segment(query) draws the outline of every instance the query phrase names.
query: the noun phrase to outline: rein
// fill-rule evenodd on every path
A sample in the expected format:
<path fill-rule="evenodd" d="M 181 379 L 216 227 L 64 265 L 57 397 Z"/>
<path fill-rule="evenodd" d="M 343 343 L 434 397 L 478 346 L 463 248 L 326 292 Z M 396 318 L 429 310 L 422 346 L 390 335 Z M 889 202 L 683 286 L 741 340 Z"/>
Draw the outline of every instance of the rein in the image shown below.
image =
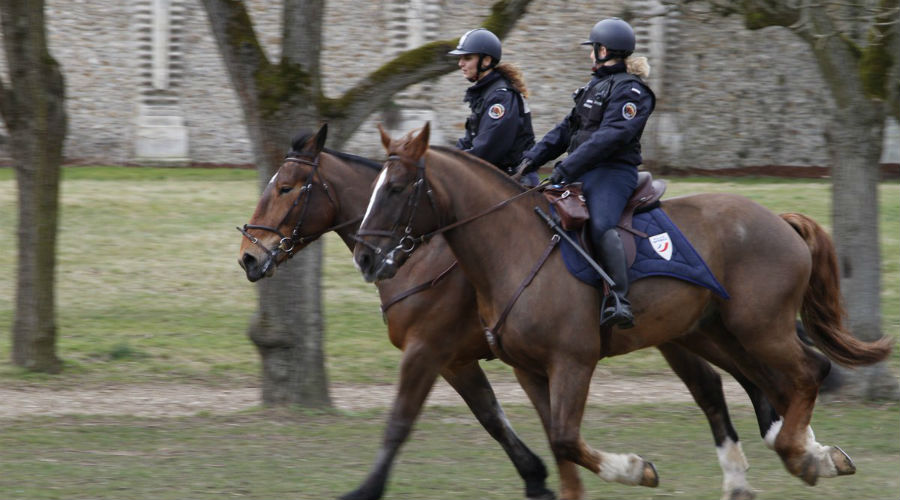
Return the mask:
<path fill-rule="evenodd" d="M 433 237 L 487 215 L 504 207 L 516 200 L 528 194 L 543 188 L 549 181 L 545 180 L 533 187 L 501 202 L 479 213 L 417 237 L 411 235 L 412 219 L 416 210 L 423 186 L 432 206 L 432 210 L 437 213 L 433 192 L 429 186 L 424 174 L 424 160 L 420 159 L 415 163 L 398 155 L 390 155 L 386 161 L 396 161 L 417 167 L 417 176 L 414 184 L 415 188 L 408 198 L 406 206 L 409 215 L 402 236 L 398 239 L 397 244 L 388 254 L 388 260 L 392 260 L 392 256 L 398 251 L 409 254 L 421 243 L 426 243 Z M 402 213 L 392 230 L 367 230 L 361 229 L 354 238 L 358 242 L 367 247 L 377 254 L 381 254 L 381 249 L 365 241 L 360 237 L 369 236 L 396 237 L 399 226 L 399 221 L 403 219 Z"/>
<path fill-rule="evenodd" d="M 295 156 L 287 156 L 284 161 L 308 165 L 313 167 L 303 186 L 291 206 L 278 224 L 274 227 L 252 224 L 244 224 L 243 228 L 235 227 L 238 231 L 252 243 L 263 249 L 271 258 L 273 262 L 280 252 L 286 254 L 289 259 L 295 254 L 296 247 L 310 242 L 329 232 L 343 228 L 359 222 L 362 216 L 333 226 L 314 234 L 301 236 L 300 231 L 311 199 L 314 180 L 319 168 L 318 153 L 309 159 Z M 281 238 L 277 246 L 271 249 L 265 247 L 257 238 L 250 234 L 248 230 L 261 230 L 276 234 Z M 278 228 L 286 222 L 296 207 L 301 204 L 302 199 L 302 203 L 300 216 L 289 236 L 282 234 Z M 339 212 L 339 204 L 332 195 L 327 183 L 323 180 L 319 183 L 336 212 Z"/>

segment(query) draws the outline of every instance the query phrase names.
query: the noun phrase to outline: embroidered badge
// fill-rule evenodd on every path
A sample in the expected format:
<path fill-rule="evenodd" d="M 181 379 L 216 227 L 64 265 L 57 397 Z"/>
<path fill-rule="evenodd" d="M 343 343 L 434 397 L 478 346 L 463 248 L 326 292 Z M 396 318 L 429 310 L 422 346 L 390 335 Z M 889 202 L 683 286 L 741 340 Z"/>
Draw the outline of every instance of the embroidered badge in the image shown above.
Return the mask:
<path fill-rule="evenodd" d="M 495 119 L 499 119 L 504 115 L 505 111 L 505 107 L 501 104 L 493 104 L 489 109 L 488 114 L 491 118 Z"/>
<path fill-rule="evenodd" d="M 673 244 L 667 232 L 655 235 L 649 237 L 649 241 L 654 251 L 667 261 L 671 260 L 673 249 Z"/>
<path fill-rule="evenodd" d="M 636 105 L 632 102 L 628 102 L 623 106 L 622 110 L 622 114 L 625 119 L 629 120 L 635 117 L 637 113 L 637 109 Z"/>

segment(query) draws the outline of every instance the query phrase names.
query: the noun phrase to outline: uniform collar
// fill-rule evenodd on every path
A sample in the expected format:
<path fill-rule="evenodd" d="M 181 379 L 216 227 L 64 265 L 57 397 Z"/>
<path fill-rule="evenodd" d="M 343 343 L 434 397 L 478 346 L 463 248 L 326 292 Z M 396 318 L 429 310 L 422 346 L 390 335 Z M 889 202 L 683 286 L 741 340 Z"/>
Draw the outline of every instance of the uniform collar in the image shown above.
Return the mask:
<path fill-rule="evenodd" d="M 479 94 L 498 79 L 502 78 L 502 74 L 495 69 L 493 71 L 471 86 L 466 90 L 466 94 L 464 101 L 468 102 L 475 98 Z"/>
<path fill-rule="evenodd" d="M 594 71 L 593 75 L 598 78 L 603 78 L 612 74 L 620 73 L 626 71 L 626 66 L 624 62 L 619 62 L 613 65 L 605 66 L 601 66 Z"/>

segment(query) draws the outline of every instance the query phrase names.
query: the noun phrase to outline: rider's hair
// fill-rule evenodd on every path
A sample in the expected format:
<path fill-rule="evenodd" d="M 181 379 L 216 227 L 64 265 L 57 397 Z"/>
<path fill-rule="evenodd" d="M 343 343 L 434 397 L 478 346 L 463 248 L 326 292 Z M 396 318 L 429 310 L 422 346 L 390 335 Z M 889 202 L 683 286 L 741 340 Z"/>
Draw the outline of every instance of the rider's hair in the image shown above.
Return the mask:
<path fill-rule="evenodd" d="M 513 64 L 504 62 L 495 67 L 494 70 L 500 72 L 502 76 L 508 80 L 513 88 L 524 97 L 526 98 L 530 95 L 525 84 L 523 75 L 520 69 Z"/>
<path fill-rule="evenodd" d="M 642 56 L 634 57 L 635 56 L 630 56 L 625 59 L 626 68 L 628 73 L 636 75 L 644 79 L 648 79 L 650 72 L 650 66 L 646 57 Z"/>

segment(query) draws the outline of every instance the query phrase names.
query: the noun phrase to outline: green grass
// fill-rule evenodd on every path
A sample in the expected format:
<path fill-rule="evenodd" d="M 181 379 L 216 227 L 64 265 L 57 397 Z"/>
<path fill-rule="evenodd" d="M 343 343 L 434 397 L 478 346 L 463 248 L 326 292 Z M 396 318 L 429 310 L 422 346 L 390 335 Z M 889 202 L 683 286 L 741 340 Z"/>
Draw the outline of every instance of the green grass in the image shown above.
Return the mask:
<path fill-rule="evenodd" d="M 287 498 L 316 499 L 333 498 L 356 487 L 366 474 L 377 449 L 385 415 L 382 411 L 350 412 L 250 411 L 230 416 L 145 419 L 122 417 L 77 417 L 43 418 L 5 423 L 0 432 L 0 490 L 4 499 L 217 499 L 235 497 L 258 499 Z M 607 483 L 583 470 L 582 475 L 589 499 L 719 498 L 722 476 L 706 424 L 699 410 L 688 403 L 663 407 L 658 405 L 590 406 L 582 428 L 587 442 L 607 452 L 640 454 L 655 463 L 662 483 L 654 489 Z M 788 474 L 775 454 L 757 438 L 750 406 L 737 405 L 735 424 L 744 437 L 744 450 L 751 465 L 747 480 L 765 499 L 869 499 L 896 498 L 900 487 L 897 471 L 900 466 L 898 405 L 876 407 L 830 406 L 818 409 L 813 425 L 820 443 L 841 445 L 859 468 L 856 476 L 824 479 L 812 489 Z M 385 499 L 493 499 L 521 498 L 523 485 L 506 456 L 464 408 L 433 407 L 426 410 L 397 461 Z M 510 406 L 507 413 L 521 437 L 552 467 L 550 455 L 534 412 L 526 406 Z M 557 473 L 551 468 L 548 486 L 558 491 Z"/>
<path fill-rule="evenodd" d="M 256 290 L 236 263 L 240 234 L 233 228 L 249 219 L 258 197 L 257 174 L 252 170 L 77 167 L 64 168 L 57 270 L 58 350 L 65 363 L 65 375 L 55 378 L 24 373 L 9 363 L 9 336 L 0 339 L 0 379 L 8 385 L 25 382 L 59 386 L 103 383 L 190 381 L 214 384 L 256 383 L 260 363 L 245 331 L 256 302 Z M 333 383 L 394 383 L 399 353 L 387 340 L 375 289 L 363 281 L 353 266 L 350 253 L 335 235 L 325 236 L 324 286 L 327 366 Z M 706 191 L 723 191 L 743 193 L 777 212 L 802 211 L 830 228 L 830 183 L 823 180 L 670 178 L 667 197 Z M 883 326 L 886 333 L 900 337 L 900 184 L 893 182 L 880 185 L 883 270 Z M 0 238 L 9 243 L 0 250 L 0 267 L 15 270 L 16 186 L 10 169 L 0 169 Z M 598 371 L 601 376 L 612 374 L 637 375 L 670 373 L 655 350 L 646 350 L 602 362 Z M 12 324 L 15 272 L 0 275 L 0 324 Z M 484 364 L 491 376 L 511 379 L 509 368 L 497 361 Z M 892 354 L 892 369 L 900 369 L 900 352 Z"/>
<path fill-rule="evenodd" d="M 64 169 L 57 277 L 58 349 L 67 366 L 61 377 L 29 374 L 9 364 L 9 330 L 0 330 L 0 382 L 6 387 L 56 388 L 112 384 L 197 383 L 223 387 L 258 383 L 259 357 L 244 333 L 256 301 L 256 291 L 236 263 L 240 235 L 233 228 L 248 220 L 258 197 L 256 172 L 242 170 L 81 167 Z M 0 429 L 0 497 L 13 499 L 331 498 L 357 487 L 374 458 L 386 418 L 385 409 L 354 413 L 259 410 L 228 415 L 154 419 L 119 416 L 42 417 L 4 421 Z M 777 457 L 760 442 L 751 408 L 744 402 L 730 403 L 751 467 L 748 479 L 764 499 L 898 498 L 900 458 L 900 405 L 855 405 L 837 401 L 818 406 L 812 423 L 820 443 L 841 445 L 857 462 L 857 476 L 823 480 L 813 489 L 787 474 Z M 608 452 L 636 452 L 655 462 L 663 482 L 657 490 L 609 484 L 582 472 L 589 498 L 719 498 L 721 475 L 705 419 L 693 404 L 602 406 L 592 399 L 582 429 L 587 442 Z M 427 408 L 396 463 L 386 499 L 520 498 L 523 488 L 506 456 L 463 407 Z M 331 234 L 325 238 L 324 285 L 327 365 L 333 383 L 394 383 L 400 353 L 387 341 L 374 288 L 361 280 L 344 245 Z M 670 180 L 669 196 L 705 191 L 726 191 L 743 193 L 776 211 L 802 211 L 830 227 L 829 185 L 826 181 L 754 179 L 729 180 L 696 178 Z M 900 337 L 900 185 L 893 181 L 880 187 L 884 332 Z M 7 243 L 0 251 L 0 266 L 9 271 L 0 276 L 0 324 L 11 325 L 14 294 L 16 214 L 15 180 L 9 169 L 0 169 L 0 238 Z M 670 373 L 653 349 L 601 362 L 597 377 Z M 530 408 L 513 405 L 505 410 L 522 438 L 551 466 L 552 460 L 536 416 Z M 492 380 L 510 379 L 509 368 L 497 361 L 485 363 Z M 897 351 L 890 360 L 895 374 L 900 365 Z M 551 471 L 550 488 L 557 489 L 556 474 Z"/>

